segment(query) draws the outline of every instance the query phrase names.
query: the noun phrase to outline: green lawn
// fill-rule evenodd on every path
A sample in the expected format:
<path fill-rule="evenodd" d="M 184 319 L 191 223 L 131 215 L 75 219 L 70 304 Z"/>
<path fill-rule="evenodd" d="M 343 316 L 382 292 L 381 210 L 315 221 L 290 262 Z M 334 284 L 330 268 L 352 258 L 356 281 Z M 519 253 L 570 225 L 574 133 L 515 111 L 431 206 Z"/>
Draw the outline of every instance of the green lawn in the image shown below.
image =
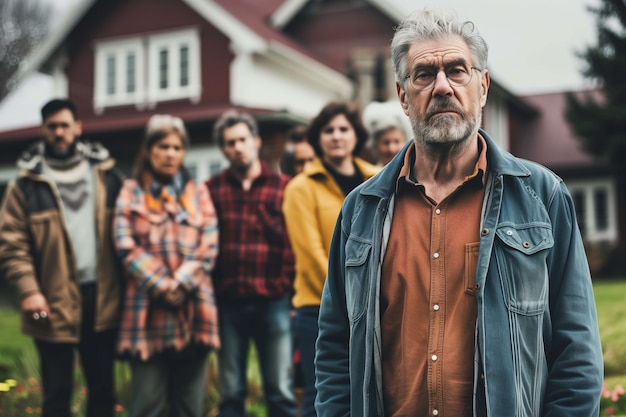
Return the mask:
<path fill-rule="evenodd" d="M 611 390 L 617 385 L 626 386 L 626 304 L 624 300 L 626 293 L 626 279 L 614 279 L 594 281 L 594 287 L 598 313 L 598 318 L 605 362 L 605 380 Z M 9 378 L 14 378 L 26 385 L 29 381 L 38 380 L 37 356 L 31 339 L 21 335 L 19 328 L 19 313 L 14 310 L 2 309 L 0 313 L 0 383 Z M 265 415 L 261 404 L 260 377 L 253 351 L 249 377 L 254 383 L 249 387 L 254 397 L 249 404 L 249 415 L 259 417 Z M 208 377 L 209 388 L 207 401 L 208 416 L 215 415 L 215 405 L 218 397 L 215 391 L 216 373 L 214 358 Z M 622 396 L 614 417 L 626 417 L 626 396 Z M 128 379 L 128 373 L 121 363 L 117 371 L 118 379 Z M 7 406 L 7 398 L 2 398 L 13 393 L 0 392 L 0 409 Z M 37 417 L 38 396 L 33 396 L 33 415 Z M 603 408 L 614 405 L 608 399 L 603 399 Z M 122 398 L 129 393 L 122 387 L 123 393 Z M 117 415 L 124 416 L 124 411 Z M 25 407 L 22 400 L 20 406 Z M 121 398 L 122 404 L 127 403 Z"/>

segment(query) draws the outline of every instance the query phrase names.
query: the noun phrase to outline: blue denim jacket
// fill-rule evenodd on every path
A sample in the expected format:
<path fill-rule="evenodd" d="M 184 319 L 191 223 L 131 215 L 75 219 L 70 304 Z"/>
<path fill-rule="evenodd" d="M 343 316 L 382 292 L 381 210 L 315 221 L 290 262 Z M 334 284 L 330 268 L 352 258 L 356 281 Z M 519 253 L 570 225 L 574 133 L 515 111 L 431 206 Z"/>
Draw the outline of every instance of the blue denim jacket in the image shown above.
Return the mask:
<path fill-rule="evenodd" d="M 603 378 L 603 362 L 590 274 L 571 198 L 562 180 L 546 169 L 534 163 L 518 159 L 503 151 L 481 130 L 481 134 L 487 142 L 488 176 L 481 220 L 480 245 L 476 275 L 478 309 L 475 350 L 474 417 L 537 417 L 541 416 L 597 417 Z M 379 174 L 357 188 L 346 198 L 336 226 L 330 251 L 328 275 L 321 302 L 316 359 L 317 390 L 316 409 L 319 417 L 342 416 L 383 416 L 381 365 L 380 292 L 381 265 L 391 223 L 395 185 L 408 145 Z"/>

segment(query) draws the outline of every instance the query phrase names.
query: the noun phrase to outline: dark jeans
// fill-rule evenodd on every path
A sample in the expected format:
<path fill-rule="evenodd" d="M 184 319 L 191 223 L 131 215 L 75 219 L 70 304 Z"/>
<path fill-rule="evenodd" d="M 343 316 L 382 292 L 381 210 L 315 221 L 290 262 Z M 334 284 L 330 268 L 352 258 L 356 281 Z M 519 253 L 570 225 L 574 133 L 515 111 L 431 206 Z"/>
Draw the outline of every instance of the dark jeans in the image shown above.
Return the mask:
<path fill-rule="evenodd" d="M 300 352 L 300 364 L 304 391 L 304 395 L 302 409 L 302 417 L 316 417 L 314 403 L 316 395 L 315 382 L 315 368 L 314 364 L 315 352 L 315 345 L 318 333 L 318 325 L 319 307 L 313 306 L 311 307 L 303 307 L 296 309 L 296 313 L 294 321 L 294 328 L 296 343 Z"/>
<path fill-rule="evenodd" d="M 42 384 L 44 393 L 42 412 L 42 417 L 71 417 L 70 405 L 73 388 L 75 349 L 79 351 L 80 361 L 88 390 L 88 397 L 86 417 L 112 417 L 114 413 L 115 398 L 114 391 L 114 370 L 116 331 L 112 330 L 101 332 L 94 332 L 95 305 L 96 301 L 95 284 L 81 286 L 83 302 L 83 311 L 81 327 L 81 339 L 78 344 L 64 343 L 51 343 L 36 339 L 35 343 L 39 354 Z"/>
<path fill-rule="evenodd" d="M 257 351 L 263 382 L 263 389 L 269 417 L 296 417 L 296 407 L 292 384 L 292 339 L 290 329 L 290 297 L 287 296 L 281 299 L 223 303 L 219 305 L 220 334 L 222 346 L 218 354 L 221 398 L 219 417 L 243 417 L 247 392 L 246 373 L 250 341 L 254 340 Z"/>

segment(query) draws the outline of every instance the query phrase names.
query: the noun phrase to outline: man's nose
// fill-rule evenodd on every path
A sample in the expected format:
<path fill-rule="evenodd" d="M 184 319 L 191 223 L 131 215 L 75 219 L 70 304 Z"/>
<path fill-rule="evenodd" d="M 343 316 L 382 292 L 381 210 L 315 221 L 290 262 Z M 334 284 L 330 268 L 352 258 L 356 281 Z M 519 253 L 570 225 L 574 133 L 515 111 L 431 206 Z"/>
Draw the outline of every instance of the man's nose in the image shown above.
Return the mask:
<path fill-rule="evenodd" d="M 453 93 L 453 91 L 450 82 L 447 77 L 443 70 L 438 71 L 435 79 L 435 83 L 433 89 L 433 94 L 440 95 L 449 95 Z"/>

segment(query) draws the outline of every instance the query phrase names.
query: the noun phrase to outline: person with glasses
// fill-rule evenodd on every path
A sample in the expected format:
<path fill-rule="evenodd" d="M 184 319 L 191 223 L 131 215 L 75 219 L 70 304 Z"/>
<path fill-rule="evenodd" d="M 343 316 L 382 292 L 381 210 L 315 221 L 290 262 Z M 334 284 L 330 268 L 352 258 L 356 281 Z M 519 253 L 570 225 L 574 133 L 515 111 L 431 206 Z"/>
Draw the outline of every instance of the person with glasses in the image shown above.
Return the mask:
<path fill-rule="evenodd" d="M 116 400 L 114 378 L 115 345 L 119 328 L 122 287 L 111 234 L 111 222 L 115 199 L 122 185 L 123 178 L 108 150 L 97 142 L 89 142 L 82 137 L 83 127 L 75 103 L 67 98 L 50 99 L 41 109 L 42 123 L 42 139 L 25 150 L 18 159 L 19 175 L 8 186 L 0 212 L 0 275 L 14 286 L 21 310 L 22 333 L 33 338 L 37 352 L 43 393 L 41 416 L 46 417 L 67 417 L 71 415 L 76 359 L 77 353 L 88 390 L 85 417 L 113 417 Z"/>
<path fill-rule="evenodd" d="M 541 165 L 516 158 L 499 148 L 481 126 L 481 114 L 487 100 L 490 79 L 487 67 L 487 45 L 472 22 L 459 20 L 453 12 L 426 9 L 409 14 L 397 27 L 390 47 L 399 101 L 411 123 L 414 139 L 372 179 L 357 188 L 345 199 L 334 231 L 319 316 L 319 334 L 316 347 L 317 416 L 433 416 L 437 417 L 562 416 L 597 416 L 603 379 L 603 363 L 591 278 L 571 196 L 562 180 Z"/>

